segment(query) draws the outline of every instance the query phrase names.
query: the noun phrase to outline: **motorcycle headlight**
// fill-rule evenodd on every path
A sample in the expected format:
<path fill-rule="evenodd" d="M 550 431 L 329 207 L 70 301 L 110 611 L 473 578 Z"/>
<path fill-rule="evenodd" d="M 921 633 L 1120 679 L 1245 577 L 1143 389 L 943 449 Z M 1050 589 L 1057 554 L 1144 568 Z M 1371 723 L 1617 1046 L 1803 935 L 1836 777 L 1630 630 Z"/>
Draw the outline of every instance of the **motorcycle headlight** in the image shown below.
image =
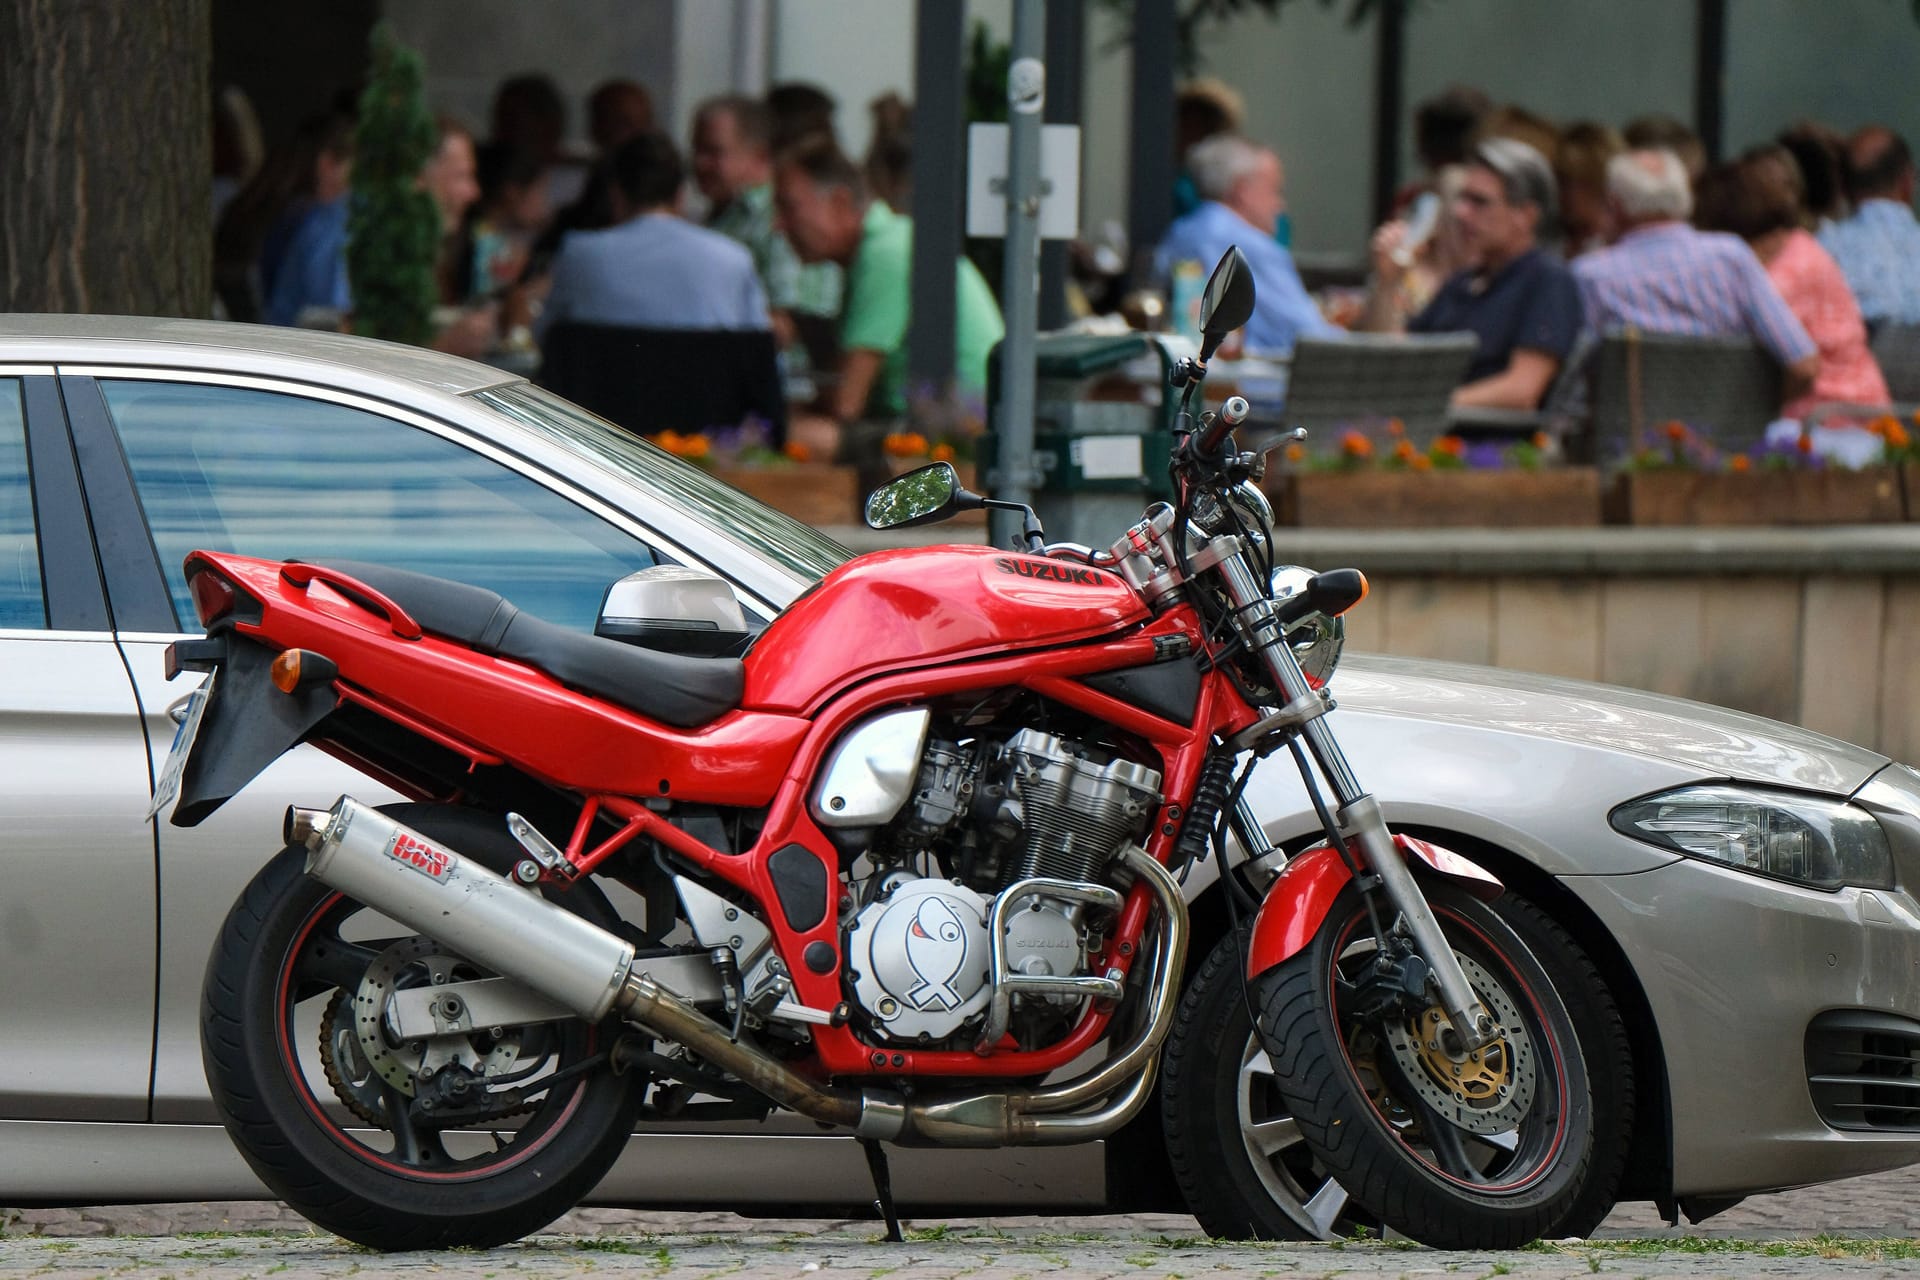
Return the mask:
<path fill-rule="evenodd" d="M 1287 631 L 1288 642 L 1306 675 L 1316 687 L 1326 684 L 1336 668 L 1344 646 L 1344 620 L 1314 612 Z M 1315 576 L 1314 571 L 1298 566 L 1280 566 L 1273 571 L 1270 581 L 1270 596 L 1277 603 L 1305 589 Z"/>
<path fill-rule="evenodd" d="M 1711 860 L 1746 871 L 1829 891 L 1845 885 L 1891 889 L 1894 879 L 1890 845 L 1881 827 L 1869 813 L 1851 804 L 1809 796 L 1722 784 L 1689 787 L 1628 802 L 1611 811 L 1610 824 L 1620 833 L 1693 857 Z"/>

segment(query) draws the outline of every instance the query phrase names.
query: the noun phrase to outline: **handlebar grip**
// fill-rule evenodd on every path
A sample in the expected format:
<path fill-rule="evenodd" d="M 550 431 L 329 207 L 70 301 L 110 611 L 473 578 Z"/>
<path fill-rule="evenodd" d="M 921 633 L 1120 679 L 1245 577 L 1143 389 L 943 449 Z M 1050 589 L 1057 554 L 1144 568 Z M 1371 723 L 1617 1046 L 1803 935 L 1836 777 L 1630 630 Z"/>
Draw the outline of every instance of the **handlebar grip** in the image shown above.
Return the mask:
<path fill-rule="evenodd" d="M 1237 395 L 1226 399 L 1205 433 L 1194 447 L 1197 454 L 1211 459 L 1217 456 L 1227 436 L 1249 416 L 1251 407 L 1246 399 Z"/>

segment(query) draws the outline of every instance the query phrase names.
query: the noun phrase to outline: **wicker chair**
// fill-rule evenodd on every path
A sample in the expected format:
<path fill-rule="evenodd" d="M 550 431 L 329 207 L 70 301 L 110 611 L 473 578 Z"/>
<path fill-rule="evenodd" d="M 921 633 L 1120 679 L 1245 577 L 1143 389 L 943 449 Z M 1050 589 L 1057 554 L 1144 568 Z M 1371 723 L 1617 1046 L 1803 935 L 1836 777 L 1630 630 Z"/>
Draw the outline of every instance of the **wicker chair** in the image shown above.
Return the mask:
<path fill-rule="evenodd" d="M 1901 404 L 1920 402 L 1920 325 L 1905 325 L 1886 322 L 1877 326 L 1870 343 L 1870 349 L 1885 376 L 1892 400 Z"/>
<path fill-rule="evenodd" d="M 1743 450 L 1764 438 L 1767 426 L 1781 415 L 1782 372 L 1776 360 L 1749 340 L 1650 334 L 1630 329 L 1603 338 L 1592 363 L 1591 430 L 1569 442 L 1568 456 L 1607 463 L 1641 446 L 1655 444 L 1662 424 L 1680 420 L 1724 451 Z"/>
<path fill-rule="evenodd" d="M 1472 334 L 1388 336 L 1356 334 L 1341 340 L 1301 340 L 1294 350 L 1287 388 L 1284 420 L 1287 426 L 1304 426 L 1317 435 L 1335 429 L 1399 420 L 1413 444 L 1423 448 L 1446 429 L 1449 395 L 1462 381 L 1478 342 Z"/>

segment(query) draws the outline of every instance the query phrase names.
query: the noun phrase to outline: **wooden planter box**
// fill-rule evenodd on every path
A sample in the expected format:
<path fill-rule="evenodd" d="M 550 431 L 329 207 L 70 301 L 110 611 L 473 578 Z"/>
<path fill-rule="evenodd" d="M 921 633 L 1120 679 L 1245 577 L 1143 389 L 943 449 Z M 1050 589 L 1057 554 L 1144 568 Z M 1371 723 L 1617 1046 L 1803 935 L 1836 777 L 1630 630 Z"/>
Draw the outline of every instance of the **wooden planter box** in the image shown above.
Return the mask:
<path fill-rule="evenodd" d="M 860 493 L 855 467 L 807 463 L 788 466 L 720 468 L 713 473 L 720 479 L 765 504 L 811 526 L 858 524 L 865 495 Z"/>
<path fill-rule="evenodd" d="M 1920 521 L 1920 463 L 1901 463 L 1898 468 L 1905 518 L 1909 522 Z"/>
<path fill-rule="evenodd" d="M 1510 470 L 1414 472 L 1389 471 L 1315 472 L 1269 475 L 1265 483 L 1280 526 L 1319 528 L 1368 528 L 1590 526 L 1600 523 L 1600 486 L 1597 470 L 1585 466 L 1535 470 Z"/>
<path fill-rule="evenodd" d="M 1720 526 L 1847 524 L 1898 522 L 1906 516 L 1900 476 L 1890 467 L 1854 471 L 1842 469 L 1767 471 L 1741 473 L 1629 472 L 1612 477 L 1605 507 L 1610 524 Z"/>

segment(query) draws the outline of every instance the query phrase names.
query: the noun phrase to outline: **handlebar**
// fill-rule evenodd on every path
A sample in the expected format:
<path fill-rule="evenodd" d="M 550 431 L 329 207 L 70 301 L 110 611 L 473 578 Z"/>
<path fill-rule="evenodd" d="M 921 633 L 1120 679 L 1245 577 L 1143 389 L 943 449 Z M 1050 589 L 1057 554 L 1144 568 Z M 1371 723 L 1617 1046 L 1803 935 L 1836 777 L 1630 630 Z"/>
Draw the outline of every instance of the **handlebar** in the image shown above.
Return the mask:
<path fill-rule="evenodd" d="M 1218 457 L 1226 438 L 1249 417 L 1251 406 L 1244 397 L 1234 396 L 1227 399 L 1192 448 L 1196 456 L 1210 460 Z"/>

